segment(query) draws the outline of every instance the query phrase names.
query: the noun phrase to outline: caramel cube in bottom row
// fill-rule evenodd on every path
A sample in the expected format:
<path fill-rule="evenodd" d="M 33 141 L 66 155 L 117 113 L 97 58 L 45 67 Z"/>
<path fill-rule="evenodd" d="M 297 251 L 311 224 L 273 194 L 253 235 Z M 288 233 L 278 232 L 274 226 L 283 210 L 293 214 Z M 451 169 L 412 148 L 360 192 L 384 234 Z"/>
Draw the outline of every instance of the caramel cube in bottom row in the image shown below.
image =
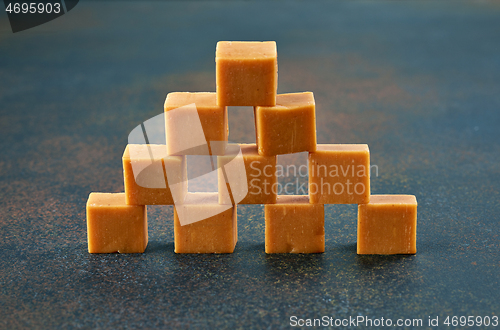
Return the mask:
<path fill-rule="evenodd" d="M 148 234 L 146 206 L 136 205 L 127 205 L 125 199 L 125 193 L 91 193 L 88 199 L 86 208 L 87 218 L 88 246 L 89 253 L 140 253 L 144 252 L 148 243 Z"/>
<path fill-rule="evenodd" d="M 284 195 L 278 196 L 276 204 L 271 204 L 265 205 L 265 253 L 317 253 L 324 252 L 325 248 L 324 213 L 324 205 L 320 204 L 310 204 L 308 196 Z"/>
<path fill-rule="evenodd" d="M 237 215 L 236 204 L 232 205 L 219 205 L 217 193 L 189 193 L 184 204 L 175 206 L 174 209 L 174 237 L 175 253 L 233 253 L 237 240 Z M 179 217 L 183 215 L 200 221 L 182 225 L 183 220 Z M 183 219 L 190 222 L 193 219 Z M 177 210 L 179 206 L 183 210 Z"/>
<path fill-rule="evenodd" d="M 416 254 L 417 199 L 412 195 L 372 195 L 368 204 L 359 204 L 358 210 L 357 254 Z"/>

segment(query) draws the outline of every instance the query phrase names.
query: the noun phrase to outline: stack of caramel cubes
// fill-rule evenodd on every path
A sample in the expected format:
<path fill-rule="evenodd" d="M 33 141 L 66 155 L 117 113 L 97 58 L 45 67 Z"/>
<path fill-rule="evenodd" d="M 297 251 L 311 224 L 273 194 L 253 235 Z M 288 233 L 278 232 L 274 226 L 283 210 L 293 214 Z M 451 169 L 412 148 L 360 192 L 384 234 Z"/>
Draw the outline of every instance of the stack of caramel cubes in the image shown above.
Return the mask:
<path fill-rule="evenodd" d="M 275 42 L 234 42 L 220 41 L 216 49 L 216 93 L 200 93 L 178 92 L 168 94 L 164 106 L 165 132 L 165 144 L 128 144 L 123 156 L 124 193 L 91 193 L 87 203 L 88 248 L 90 253 L 143 253 L 148 243 L 147 205 L 174 205 L 175 253 L 233 253 L 237 240 L 237 204 L 265 204 L 265 253 L 320 253 L 325 251 L 325 204 L 358 204 L 357 254 L 416 254 L 416 235 L 417 201 L 413 195 L 370 195 L 370 154 L 367 144 L 317 144 L 314 94 L 310 92 L 277 94 L 278 78 L 277 50 Z M 253 106 L 257 144 L 238 144 L 238 152 L 246 177 L 237 176 L 230 165 L 234 155 L 228 155 L 228 106 Z M 308 151 L 308 195 L 278 195 L 277 156 Z M 187 155 L 206 155 L 216 162 L 218 178 L 218 193 L 188 192 Z M 137 169 L 147 168 L 149 175 L 139 175 Z"/>

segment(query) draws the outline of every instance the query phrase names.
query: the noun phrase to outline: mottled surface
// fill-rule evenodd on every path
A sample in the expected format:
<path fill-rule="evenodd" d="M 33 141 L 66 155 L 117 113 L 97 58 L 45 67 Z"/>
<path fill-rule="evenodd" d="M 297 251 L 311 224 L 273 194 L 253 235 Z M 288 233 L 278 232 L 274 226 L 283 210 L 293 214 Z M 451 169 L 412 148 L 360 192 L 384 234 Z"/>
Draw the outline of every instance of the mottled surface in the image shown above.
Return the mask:
<path fill-rule="evenodd" d="M 428 317 L 455 315 L 473 316 L 498 315 L 500 308 L 499 206 L 500 166 L 500 5 L 494 3 L 306 2 L 128 2 L 80 2 L 68 15 L 36 28 L 12 35 L 4 10 L 0 18 L 0 329 L 33 328 L 192 328 L 288 328 L 290 315 L 306 318 L 364 316 L 375 318 L 422 318 L 426 326 Z M 319 143 L 368 143 L 372 162 L 378 166 L 378 177 L 372 172 L 372 193 L 415 194 L 419 203 L 417 256 L 356 256 L 356 205 L 326 206 L 326 253 L 318 255 L 265 255 L 264 250 L 263 206 L 239 206 L 239 242 L 233 255 L 174 255 L 173 250 L 173 207 L 149 207 L 150 244 L 142 255 L 91 255 L 87 253 L 85 203 L 90 191 L 123 192 L 121 157 L 131 129 L 160 112 L 168 91 L 215 91 L 215 47 L 217 40 L 276 40 L 278 46 L 279 92 L 314 91 L 316 100 Z M 238 109 L 230 119 L 231 137 L 247 142 L 254 140 L 252 110 Z"/>

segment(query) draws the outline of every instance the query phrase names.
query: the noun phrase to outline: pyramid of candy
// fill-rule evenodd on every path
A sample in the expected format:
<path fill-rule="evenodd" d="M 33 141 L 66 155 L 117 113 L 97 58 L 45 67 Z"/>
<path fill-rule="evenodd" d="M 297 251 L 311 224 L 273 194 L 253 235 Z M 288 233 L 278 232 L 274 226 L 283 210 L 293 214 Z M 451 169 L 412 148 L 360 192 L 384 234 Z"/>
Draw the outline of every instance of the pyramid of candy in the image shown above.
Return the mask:
<path fill-rule="evenodd" d="M 91 193 L 87 203 L 88 248 L 90 253 L 141 253 L 145 251 L 148 241 L 147 212 L 146 205 L 174 205 L 175 253 L 233 253 L 237 240 L 237 204 L 265 204 L 265 253 L 319 253 L 325 250 L 324 204 L 358 204 L 357 254 L 416 254 L 416 235 L 417 201 L 413 195 L 370 195 L 370 156 L 367 144 L 316 144 L 315 100 L 312 92 L 277 94 L 277 51 L 275 42 L 220 42 L 216 49 L 216 93 L 200 93 L 178 92 L 168 94 L 164 106 L 165 145 L 144 143 L 127 145 L 123 157 L 124 193 Z M 276 170 L 278 155 L 289 154 L 308 151 L 308 195 L 278 195 Z M 253 106 L 257 144 L 237 144 L 237 156 L 228 152 L 228 106 Z M 217 163 L 218 193 L 187 192 L 187 155 L 207 155 Z"/>

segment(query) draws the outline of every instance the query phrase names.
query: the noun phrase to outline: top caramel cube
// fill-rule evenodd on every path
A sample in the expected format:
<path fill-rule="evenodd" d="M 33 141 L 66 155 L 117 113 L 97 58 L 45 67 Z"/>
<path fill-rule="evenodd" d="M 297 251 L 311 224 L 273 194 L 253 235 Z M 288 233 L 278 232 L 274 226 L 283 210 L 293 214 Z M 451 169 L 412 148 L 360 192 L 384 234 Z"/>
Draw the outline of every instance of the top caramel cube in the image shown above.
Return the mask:
<path fill-rule="evenodd" d="M 274 106 L 276 103 L 277 85 L 277 53 L 276 42 L 272 41 L 262 42 L 239 42 L 221 41 L 217 43 L 216 54 L 216 75 L 217 105 L 224 106 Z"/>

